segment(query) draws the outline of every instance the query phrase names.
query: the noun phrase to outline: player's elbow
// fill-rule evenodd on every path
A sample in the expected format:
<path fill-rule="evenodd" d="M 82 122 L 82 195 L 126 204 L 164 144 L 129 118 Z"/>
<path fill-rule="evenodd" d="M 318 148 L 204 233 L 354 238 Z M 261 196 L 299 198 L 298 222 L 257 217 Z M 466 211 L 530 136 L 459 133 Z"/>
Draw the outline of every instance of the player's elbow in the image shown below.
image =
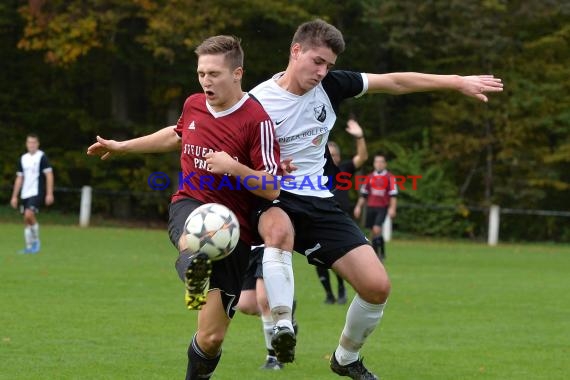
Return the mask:
<path fill-rule="evenodd" d="M 368 158 L 368 154 L 366 153 L 367 154 L 358 155 L 354 157 L 353 163 L 356 169 L 358 169 L 362 167 L 367 160 Z"/>
<path fill-rule="evenodd" d="M 267 174 L 262 177 L 261 193 L 260 196 L 268 200 L 272 201 L 278 198 L 280 194 L 280 183 L 277 177 Z"/>
<path fill-rule="evenodd" d="M 263 198 L 272 201 L 278 198 L 280 194 L 280 189 L 278 188 L 276 189 L 267 189 L 264 191 Z"/>

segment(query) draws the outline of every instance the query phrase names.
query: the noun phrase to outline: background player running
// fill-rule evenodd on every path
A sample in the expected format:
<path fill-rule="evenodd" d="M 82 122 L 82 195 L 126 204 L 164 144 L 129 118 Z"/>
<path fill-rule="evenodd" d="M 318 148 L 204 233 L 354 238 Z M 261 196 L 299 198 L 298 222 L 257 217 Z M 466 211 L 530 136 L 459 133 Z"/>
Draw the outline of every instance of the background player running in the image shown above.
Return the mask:
<path fill-rule="evenodd" d="M 18 195 L 20 195 L 21 201 L 21 210 L 23 214 L 25 227 L 24 229 L 25 247 L 20 253 L 32 254 L 40 252 L 39 224 L 37 218 L 37 214 L 42 205 L 51 205 L 54 201 L 53 190 L 54 192 L 54 177 L 52 168 L 45 153 L 39 149 L 40 144 L 39 137 L 35 134 L 28 134 L 26 140 L 26 146 L 27 152 L 21 156 L 19 162 L 10 203 L 13 208 L 18 208 Z"/>
<path fill-rule="evenodd" d="M 387 169 L 386 159 L 384 154 L 378 153 L 375 154 L 373 163 L 374 171 L 368 175 L 366 180 L 360 190 L 360 197 L 354 209 L 354 217 L 358 220 L 361 216 L 363 207 L 366 202 L 366 221 L 365 226 L 370 229 L 372 246 L 382 262 L 386 258 L 385 248 L 385 244 L 382 233 L 382 227 L 387 215 L 393 220 L 396 216 L 398 188 L 393 176 Z"/>

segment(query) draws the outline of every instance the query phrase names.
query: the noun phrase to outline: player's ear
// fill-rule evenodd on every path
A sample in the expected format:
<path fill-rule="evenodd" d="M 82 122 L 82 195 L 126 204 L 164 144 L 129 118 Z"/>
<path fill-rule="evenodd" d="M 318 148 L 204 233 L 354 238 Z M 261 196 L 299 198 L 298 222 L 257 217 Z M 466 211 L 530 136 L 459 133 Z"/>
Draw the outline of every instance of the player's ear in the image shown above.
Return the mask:
<path fill-rule="evenodd" d="M 302 49 L 301 45 L 298 43 L 294 43 L 291 47 L 291 56 L 293 59 L 297 59 Z"/>
<path fill-rule="evenodd" d="M 237 67 L 239 68 L 234 69 L 233 74 L 233 78 L 234 82 L 237 82 L 241 80 L 243 76 L 243 71 L 244 71 L 242 67 Z"/>

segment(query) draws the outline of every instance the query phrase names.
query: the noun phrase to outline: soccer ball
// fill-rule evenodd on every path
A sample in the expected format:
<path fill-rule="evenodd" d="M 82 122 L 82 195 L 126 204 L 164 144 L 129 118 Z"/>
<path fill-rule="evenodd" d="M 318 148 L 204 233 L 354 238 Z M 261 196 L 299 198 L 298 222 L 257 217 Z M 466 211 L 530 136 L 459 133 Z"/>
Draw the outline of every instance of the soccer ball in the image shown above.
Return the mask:
<path fill-rule="evenodd" d="M 212 261 L 220 260 L 228 256 L 237 245 L 240 235 L 240 229 L 238 219 L 230 209 L 223 205 L 215 203 L 208 203 L 197 208 L 187 217 L 184 227 L 186 234 L 186 239 L 189 251 L 203 253 L 207 254 Z"/>

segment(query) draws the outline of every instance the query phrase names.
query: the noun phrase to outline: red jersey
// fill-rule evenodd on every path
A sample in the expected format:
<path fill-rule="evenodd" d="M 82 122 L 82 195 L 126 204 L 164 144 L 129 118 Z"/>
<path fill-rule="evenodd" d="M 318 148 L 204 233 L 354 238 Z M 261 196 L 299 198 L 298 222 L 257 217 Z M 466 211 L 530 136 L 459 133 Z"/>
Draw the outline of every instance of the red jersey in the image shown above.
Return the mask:
<path fill-rule="evenodd" d="M 383 172 L 377 172 L 375 171 L 369 174 L 365 184 L 362 185 L 360 191 L 362 196 L 366 198 L 368 207 L 388 207 L 389 203 L 390 197 L 397 196 L 398 192 L 395 180 L 392 174 L 386 170 L 381 171 Z"/>
<path fill-rule="evenodd" d="M 251 212 L 260 199 L 243 186 L 243 181 L 231 176 L 213 174 L 207 170 L 205 155 L 211 152 L 224 151 L 241 163 L 255 170 L 277 175 L 280 160 L 278 143 L 275 138 L 273 123 L 260 104 L 246 94 L 235 106 L 221 112 L 215 112 L 207 103 L 205 94 L 193 94 L 186 100 L 175 130 L 181 138 L 181 169 L 178 190 L 172 197 L 172 202 L 189 197 L 205 203 L 219 203 L 225 205 L 234 212 L 240 222 L 240 238 L 247 244 L 252 244 L 255 240 L 257 227 L 251 226 Z"/>

